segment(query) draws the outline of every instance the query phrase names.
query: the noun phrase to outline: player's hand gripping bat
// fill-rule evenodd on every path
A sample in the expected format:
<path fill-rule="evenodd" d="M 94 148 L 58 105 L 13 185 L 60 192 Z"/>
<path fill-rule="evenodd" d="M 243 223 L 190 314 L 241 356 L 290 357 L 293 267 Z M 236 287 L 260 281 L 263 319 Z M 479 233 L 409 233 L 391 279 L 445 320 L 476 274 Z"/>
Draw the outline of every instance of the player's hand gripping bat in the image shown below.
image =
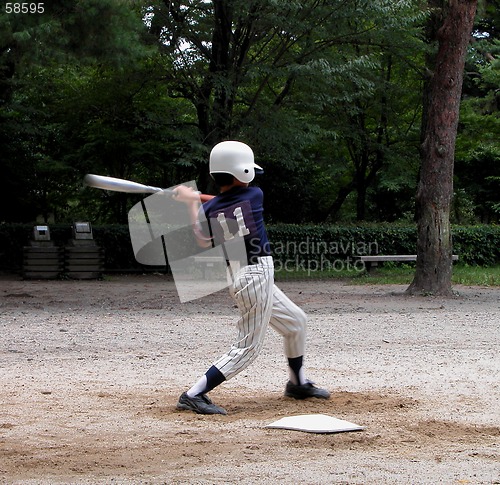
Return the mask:
<path fill-rule="evenodd" d="M 157 187 L 146 185 L 124 179 L 92 174 L 87 174 L 84 178 L 84 184 L 90 187 L 97 188 L 105 190 L 122 192 L 127 193 L 154 193 L 162 191 L 168 195 L 173 196 L 175 195 L 175 189 L 164 189 Z M 214 197 L 207 194 L 199 194 L 201 202 L 205 202 Z"/>

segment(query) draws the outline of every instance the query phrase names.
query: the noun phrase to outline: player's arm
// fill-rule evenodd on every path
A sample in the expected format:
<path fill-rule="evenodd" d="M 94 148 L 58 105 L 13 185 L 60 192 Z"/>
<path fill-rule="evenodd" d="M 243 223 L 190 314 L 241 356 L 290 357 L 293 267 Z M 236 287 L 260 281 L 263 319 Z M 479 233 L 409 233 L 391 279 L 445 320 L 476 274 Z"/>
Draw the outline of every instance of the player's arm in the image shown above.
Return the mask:
<path fill-rule="evenodd" d="M 205 202 L 215 197 L 207 194 L 200 194 L 192 189 L 191 187 L 181 185 L 174 188 L 174 197 L 176 201 L 183 202 L 187 207 L 191 224 L 198 244 L 200 247 L 207 248 L 212 246 L 212 238 L 204 235 L 202 231 L 198 216 L 200 208 L 200 201 Z"/>
<path fill-rule="evenodd" d="M 214 195 L 204 194 L 199 194 L 200 201 L 203 203 L 204 203 L 214 198 L 215 197 Z"/>

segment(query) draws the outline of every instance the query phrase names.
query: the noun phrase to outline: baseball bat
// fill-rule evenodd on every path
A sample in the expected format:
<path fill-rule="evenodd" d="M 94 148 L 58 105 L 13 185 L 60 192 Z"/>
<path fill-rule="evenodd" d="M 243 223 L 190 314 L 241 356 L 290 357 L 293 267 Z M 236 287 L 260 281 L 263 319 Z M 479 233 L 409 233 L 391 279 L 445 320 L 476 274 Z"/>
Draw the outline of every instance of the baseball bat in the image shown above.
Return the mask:
<path fill-rule="evenodd" d="M 84 178 L 84 184 L 91 187 L 105 190 L 129 193 L 154 193 L 164 191 L 168 194 L 173 194 L 173 190 L 163 189 L 157 187 L 146 185 L 124 179 L 92 174 L 87 174 Z"/>
<path fill-rule="evenodd" d="M 170 196 L 174 195 L 174 190 L 168 189 L 164 189 L 157 187 L 142 184 L 124 179 L 92 174 L 87 174 L 84 178 L 84 184 L 90 187 L 97 188 L 105 190 L 122 192 L 127 193 L 150 193 L 163 192 Z M 201 202 L 205 202 L 213 198 L 215 196 L 199 193 Z"/>

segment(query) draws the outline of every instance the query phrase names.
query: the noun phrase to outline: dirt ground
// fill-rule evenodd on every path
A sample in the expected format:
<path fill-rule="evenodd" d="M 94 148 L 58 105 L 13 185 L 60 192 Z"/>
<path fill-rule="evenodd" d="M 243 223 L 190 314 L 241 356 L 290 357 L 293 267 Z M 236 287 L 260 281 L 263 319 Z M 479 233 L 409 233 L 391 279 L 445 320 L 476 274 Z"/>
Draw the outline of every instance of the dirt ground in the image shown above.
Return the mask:
<path fill-rule="evenodd" d="M 189 303 L 179 304 L 172 280 L 163 275 L 110 276 L 101 281 L 28 281 L 5 275 L 0 278 L 0 482 L 7 484 L 144 484 L 157 483 L 223 484 L 286 483 L 317 484 L 500 484 L 500 288 L 458 287 L 456 298 L 406 297 L 403 286 L 352 286 L 333 281 L 284 282 L 279 286 L 309 314 L 307 376 L 332 392 L 330 401 L 296 401 L 283 396 L 287 373 L 280 337 L 270 329 L 262 355 L 250 368 L 210 393 L 213 400 L 228 410 L 228 416 L 202 416 L 175 410 L 177 399 L 232 342 L 235 309 L 226 291 Z M 280 417 L 320 412 L 364 426 L 364 431 L 334 434 L 316 434 L 265 428 Z"/>

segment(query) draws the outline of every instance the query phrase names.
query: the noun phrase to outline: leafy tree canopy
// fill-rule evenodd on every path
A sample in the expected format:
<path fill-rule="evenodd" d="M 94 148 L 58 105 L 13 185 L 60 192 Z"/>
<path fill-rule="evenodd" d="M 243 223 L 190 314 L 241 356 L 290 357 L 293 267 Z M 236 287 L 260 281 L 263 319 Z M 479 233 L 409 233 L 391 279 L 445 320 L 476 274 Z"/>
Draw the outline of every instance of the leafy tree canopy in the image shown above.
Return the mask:
<path fill-rule="evenodd" d="M 123 177 L 165 187 L 195 178 L 202 190 L 213 190 L 206 172 L 209 149 L 221 139 L 237 138 L 250 144 L 267 173 L 256 181 L 267 190 L 266 215 L 272 221 L 375 220 L 411 219 L 419 162 L 419 136 L 424 55 L 432 46 L 426 44 L 421 32 L 428 14 L 423 0 L 291 1 L 195 0 L 180 2 L 161 0 L 52 0 L 42 15 L 10 15 L 0 12 L 0 159 L 9 188 L 1 194 L 0 221 L 24 221 L 54 217 L 57 221 L 81 218 L 113 222 L 124 221 L 129 207 L 138 198 L 81 189 L 81 179 L 87 171 Z M 465 173 L 484 174 L 491 184 L 490 195 L 496 192 L 495 152 L 498 129 L 498 12 L 496 0 L 484 2 L 468 64 L 457 153 L 457 219 L 463 218 L 460 207 L 467 207 L 467 217 L 476 217 L 489 207 L 485 220 L 493 220 L 498 201 L 494 195 L 479 196 L 480 179 L 470 182 Z M 479 163 L 482 171 L 467 168 Z M 291 198 L 302 203 L 290 205 Z"/>

